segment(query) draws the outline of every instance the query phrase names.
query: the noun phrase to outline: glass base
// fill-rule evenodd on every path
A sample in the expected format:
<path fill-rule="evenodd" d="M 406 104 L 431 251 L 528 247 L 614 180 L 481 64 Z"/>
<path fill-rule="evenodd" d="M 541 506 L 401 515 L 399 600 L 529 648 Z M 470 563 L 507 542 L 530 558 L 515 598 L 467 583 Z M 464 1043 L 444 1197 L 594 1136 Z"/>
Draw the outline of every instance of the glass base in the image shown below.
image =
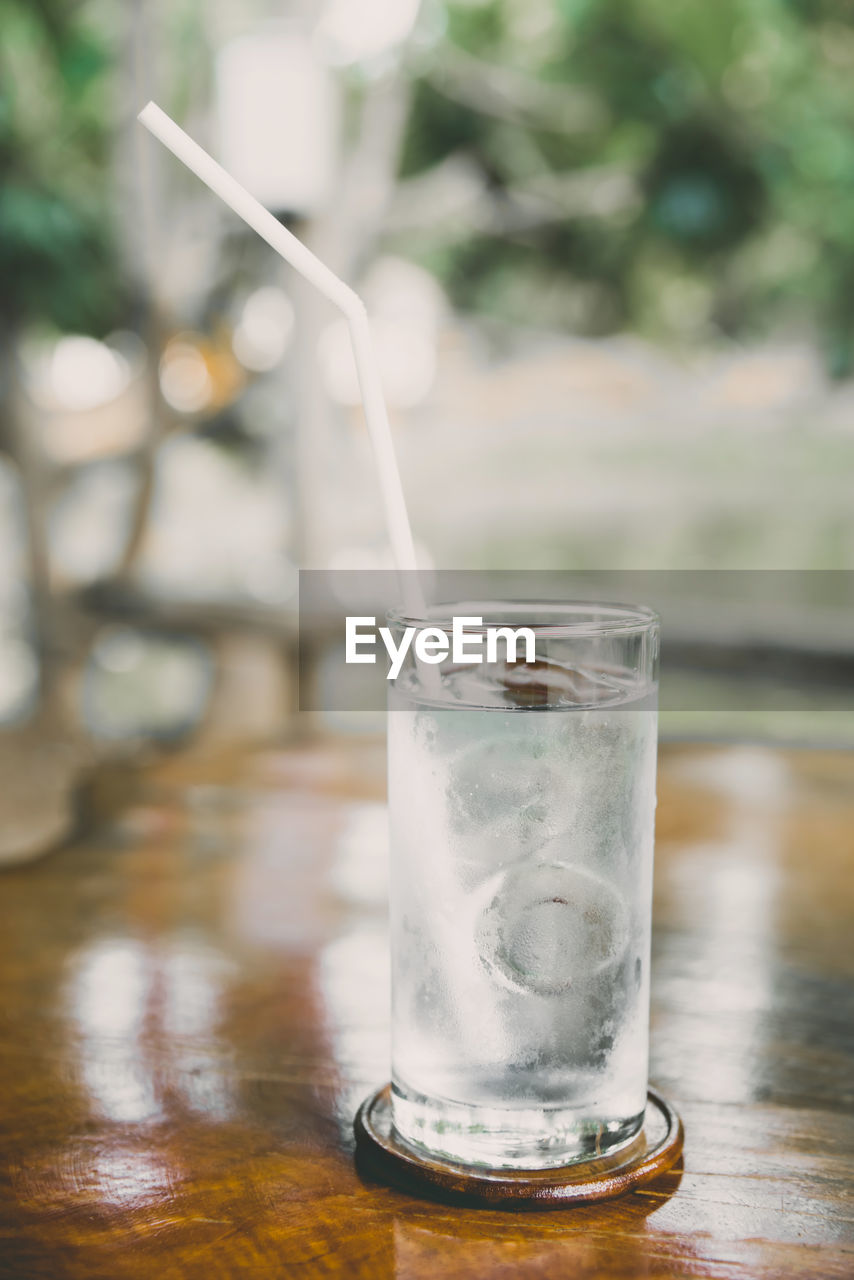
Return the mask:
<path fill-rule="evenodd" d="M 628 1118 L 606 1118 L 590 1115 L 590 1108 L 559 1106 L 498 1107 L 466 1104 L 418 1094 L 395 1083 L 392 1087 L 393 1127 L 400 1139 L 415 1150 L 441 1156 L 474 1167 L 495 1169 L 542 1170 L 580 1163 L 616 1151 L 630 1143 L 641 1130 L 645 1109 Z"/>

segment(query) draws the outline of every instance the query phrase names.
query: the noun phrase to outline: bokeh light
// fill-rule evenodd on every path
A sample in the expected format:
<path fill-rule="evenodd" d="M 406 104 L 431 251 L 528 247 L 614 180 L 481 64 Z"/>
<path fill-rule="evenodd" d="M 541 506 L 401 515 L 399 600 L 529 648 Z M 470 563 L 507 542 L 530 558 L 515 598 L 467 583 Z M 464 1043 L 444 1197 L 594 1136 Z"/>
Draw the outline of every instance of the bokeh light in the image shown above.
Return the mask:
<path fill-rule="evenodd" d="M 295 317 L 293 305 L 285 291 L 274 286 L 262 286 L 247 298 L 232 337 L 233 352 L 243 367 L 253 372 L 266 372 L 276 367 L 282 360 L 292 339 L 295 325 Z"/>
<path fill-rule="evenodd" d="M 421 0 L 360 0 L 359 4 L 351 0 L 329 0 L 317 27 L 316 34 L 321 48 L 328 61 L 334 65 L 342 66 L 374 58 L 387 53 L 403 43 L 411 33 L 418 15 Z"/>
<path fill-rule="evenodd" d="M 175 338 L 168 343 L 160 361 L 160 387 L 164 398 L 171 407 L 183 414 L 196 414 L 203 410 L 211 401 L 213 394 L 213 383 L 205 358 L 197 345 L 185 338 Z"/>

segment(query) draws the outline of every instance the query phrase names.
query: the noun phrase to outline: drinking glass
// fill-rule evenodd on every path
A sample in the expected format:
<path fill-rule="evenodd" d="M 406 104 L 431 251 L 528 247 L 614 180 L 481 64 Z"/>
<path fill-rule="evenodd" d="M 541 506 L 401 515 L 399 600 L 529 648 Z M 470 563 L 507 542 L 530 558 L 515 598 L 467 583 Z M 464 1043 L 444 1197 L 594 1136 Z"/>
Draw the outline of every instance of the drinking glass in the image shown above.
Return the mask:
<path fill-rule="evenodd" d="M 426 673 L 410 646 L 406 663 L 390 687 L 388 736 L 391 869 L 393 1124 L 400 1138 L 416 1150 L 488 1168 L 545 1169 L 588 1159 L 628 1144 L 642 1125 L 647 1095 L 649 972 L 657 722 L 658 618 L 646 607 L 591 603 L 464 602 L 434 607 L 422 618 L 388 615 L 397 643 L 405 626 L 438 627 L 451 637 L 453 616 L 482 618 L 482 627 L 465 626 L 469 636 L 489 626 L 531 627 L 536 637 L 536 659 L 474 665 L 446 662 Z"/>

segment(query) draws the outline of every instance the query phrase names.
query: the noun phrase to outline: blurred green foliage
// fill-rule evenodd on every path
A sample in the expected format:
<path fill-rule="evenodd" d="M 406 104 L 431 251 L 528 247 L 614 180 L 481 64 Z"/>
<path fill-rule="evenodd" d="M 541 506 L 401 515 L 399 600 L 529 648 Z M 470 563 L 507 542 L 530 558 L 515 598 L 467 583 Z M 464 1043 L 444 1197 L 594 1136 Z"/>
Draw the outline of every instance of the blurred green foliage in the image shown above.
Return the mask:
<path fill-rule="evenodd" d="M 483 208 L 402 233 L 400 248 L 435 269 L 459 307 L 596 334 L 634 327 L 659 340 L 709 341 L 723 334 L 748 337 L 779 329 L 819 334 L 835 374 L 851 373 L 854 363 L 854 12 L 851 0 L 449 0 L 424 0 L 444 16 L 444 34 L 430 49 L 418 44 L 406 69 L 416 79 L 401 168 L 403 178 L 426 174 L 449 157 L 465 156 L 480 176 Z M 62 328 L 102 331 L 121 320 L 127 305 L 111 233 L 110 158 L 117 104 L 125 107 L 129 90 L 117 68 L 117 26 L 128 21 L 126 10 L 102 0 L 0 0 L 0 316 L 7 324 L 44 319 Z M 203 0 L 178 0 L 158 14 L 159 64 L 173 83 L 174 107 L 207 95 Z"/>
<path fill-rule="evenodd" d="M 467 0 L 448 1 L 446 41 L 421 73 L 404 154 L 404 174 L 417 175 L 457 151 L 475 159 L 493 200 L 511 209 L 550 178 L 555 208 L 536 223 L 458 234 L 431 228 L 419 238 L 419 252 L 444 278 L 457 305 L 546 322 L 563 321 L 596 333 L 632 325 L 664 339 L 756 334 L 775 327 L 819 330 L 833 372 L 851 372 L 854 355 L 854 10 L 849 0 Z M 625 180 L 622 199 L 562 209 L 558 179 L 586 174 L 603 190 L 621 174 Z M 441 70 L 459 52 L 464 56 L 456 79 Z M 546 91 L 539 102 L 527 89 L 532 83 Z"/>
<path fill-rule="evenodd" d="M 64 329 L 102 331 L 114 323 L 121 306 L 119 276 L 111 242 L 106 173 L 112 111 L 106 89 L 110 60 L 104 35 L 84 19 L 82 8 L 62 0 L 0 0 L 0 276 L 3 282 L 0 319 L 7 328 L 29 321 L 47 322 Z"/>

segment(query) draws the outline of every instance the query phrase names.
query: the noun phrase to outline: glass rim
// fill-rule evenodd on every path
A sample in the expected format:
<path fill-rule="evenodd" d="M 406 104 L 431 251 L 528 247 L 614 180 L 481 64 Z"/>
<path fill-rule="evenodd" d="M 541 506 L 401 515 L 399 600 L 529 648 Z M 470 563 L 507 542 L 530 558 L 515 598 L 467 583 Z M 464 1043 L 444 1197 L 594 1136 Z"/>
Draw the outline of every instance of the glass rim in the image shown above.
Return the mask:
<path fill-rule="evenodd" d="M 424 617 L 411 616 L 402 609 L 389 609 L 386 614 L 388 624 L 421 629 L 432 627 L 451 635 L 454 617 L 473 616 L 482 618 L 481 625 L 466 625 L 464 631 L 469 634 L 483 634 L 490 628 L 505 626 L 528 627 L 538 636 L 544 638 L 579 637 L 583 638 L 638 635 L 653 631 L 660 623 L 660 616 L 648 606 L 618 602 L 534 600 L 485 600 L 443 601 L 428 607 Z M 524 616 L 530 614 L 552 613 L 558 616 L 547 621 L 536 622 Z M 487 612 L 492 612 L 495 616 L 487 617 Z"/>

